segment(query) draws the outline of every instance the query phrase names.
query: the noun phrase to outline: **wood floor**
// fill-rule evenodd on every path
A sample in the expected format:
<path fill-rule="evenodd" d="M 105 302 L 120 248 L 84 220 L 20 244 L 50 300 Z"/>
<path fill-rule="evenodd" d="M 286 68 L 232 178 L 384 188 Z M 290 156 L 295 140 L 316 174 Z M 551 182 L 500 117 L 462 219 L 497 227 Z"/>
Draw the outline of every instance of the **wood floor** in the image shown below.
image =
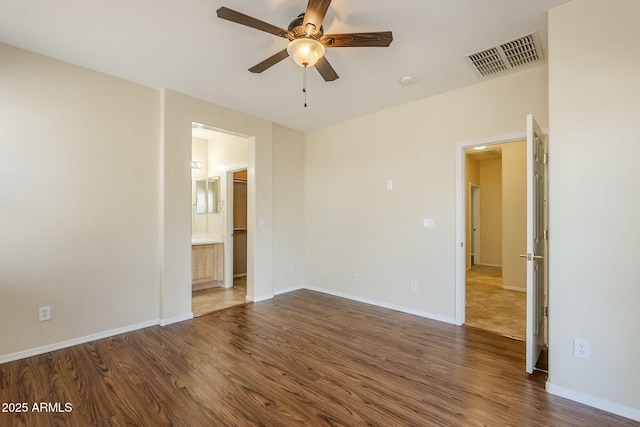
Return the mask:
<path fill-rule="evenodd" d="M 543 373 L 528 376 L 524 371 L 524 343 L 477 329 L 459 327 L 306 290 L 281 295 L 269 301 L 230 308 L 189 321 L 162 327 L 153 327 L 54 352 L 0 365 L 0 402 L 50 402 L 71 403 L 71 413 L 0 413 L 0 426 L 294 426 L 487 426 L 640 426 L 640 424 L 545 393 Z"/>
<path fill-rule="evenodd" d="M 498 267 L 483 266 L 473 265 L 466 273 L 466 302 L 465 325 L 487 330 L 520 340 L 526 340 L 526 292 L 502 289 L 502 269 Z"/>

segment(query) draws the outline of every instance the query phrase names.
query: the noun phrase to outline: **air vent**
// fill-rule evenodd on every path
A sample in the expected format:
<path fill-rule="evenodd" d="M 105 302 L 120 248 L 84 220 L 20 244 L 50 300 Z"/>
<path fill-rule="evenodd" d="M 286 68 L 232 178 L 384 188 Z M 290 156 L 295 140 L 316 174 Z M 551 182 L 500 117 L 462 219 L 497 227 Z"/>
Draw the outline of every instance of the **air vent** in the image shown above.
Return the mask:
<path fill-rule="evenodd" d="M 494 75 L 498 73 L 525 66 L 542 60 L 542 54 L 536 32 L 519 38 L 468 56 L 464 58 L 467 63 L 479 77 L 485 77 Z"/>

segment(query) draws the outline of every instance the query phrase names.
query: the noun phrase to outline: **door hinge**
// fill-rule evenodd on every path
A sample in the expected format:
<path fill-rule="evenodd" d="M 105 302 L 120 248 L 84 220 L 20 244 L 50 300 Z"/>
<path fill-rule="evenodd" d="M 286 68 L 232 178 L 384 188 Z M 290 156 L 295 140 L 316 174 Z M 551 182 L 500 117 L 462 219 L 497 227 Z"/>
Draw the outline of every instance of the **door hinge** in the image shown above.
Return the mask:
<path fill-rule="evenodd" d="M 544 153 L 543 158 L 543 164 L 548 164 L 548 153 Z"/>
<path fill-rule="evenodd" d="M 548 317 L 548 308 L 546 305 L 544 308 L 544 316 L 547 317 Z"/>
<path fill-rule="evenodd" d="M 544 240 L 548 240 L 549 238 L 549 230 L 547 229 L 545 229 L 543 233 L 543 236 Z"/>

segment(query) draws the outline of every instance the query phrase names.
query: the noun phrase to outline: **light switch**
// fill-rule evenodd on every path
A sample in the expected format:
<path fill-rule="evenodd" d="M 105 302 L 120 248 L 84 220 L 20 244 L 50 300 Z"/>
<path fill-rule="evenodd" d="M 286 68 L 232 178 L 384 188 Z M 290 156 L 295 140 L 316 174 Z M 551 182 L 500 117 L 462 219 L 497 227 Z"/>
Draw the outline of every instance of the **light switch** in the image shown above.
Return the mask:
<path fill-rule="evenodd" d="M 428 219 L 426 218 L 423 220 L 424 228 L 430 229 L 434 228 L 434 220 L 432 219 Z"/>
<path fill-rule="evenodd" d="M 387 190 L 392 190 L 393 188 L 393 181 L 391 180 L 387 180 L 386 185 Z"/>
<path fill-rule="evenodd" d="M 261 216 L 258 220 L 258 226 L 260 227 L 264 227 L 265 225 L 265 219 L 262 217 Z"/>

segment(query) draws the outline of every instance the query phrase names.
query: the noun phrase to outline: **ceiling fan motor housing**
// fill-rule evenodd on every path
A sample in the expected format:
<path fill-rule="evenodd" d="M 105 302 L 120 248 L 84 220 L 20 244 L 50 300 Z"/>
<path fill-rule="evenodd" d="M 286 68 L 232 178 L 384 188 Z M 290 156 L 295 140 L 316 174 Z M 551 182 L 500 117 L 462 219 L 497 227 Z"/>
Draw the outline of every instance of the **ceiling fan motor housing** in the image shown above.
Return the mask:
<path fill-rule="evenodd" d="M 311 34 L 307 34 L 307 31 L 303 24 L 305 13 L 301 13 L 298 17 L 291 21 L 288 27 L 288 31 L 292 33 L 295 38 L 307 37 L 311 38 L 318 39 L 324 34 L 324 29 L 322 25 L 319 30 L 315 32 L 315 26 L 312 24 L 308 24 L 313 26 L 313 31 L 311 31 Z"/>

